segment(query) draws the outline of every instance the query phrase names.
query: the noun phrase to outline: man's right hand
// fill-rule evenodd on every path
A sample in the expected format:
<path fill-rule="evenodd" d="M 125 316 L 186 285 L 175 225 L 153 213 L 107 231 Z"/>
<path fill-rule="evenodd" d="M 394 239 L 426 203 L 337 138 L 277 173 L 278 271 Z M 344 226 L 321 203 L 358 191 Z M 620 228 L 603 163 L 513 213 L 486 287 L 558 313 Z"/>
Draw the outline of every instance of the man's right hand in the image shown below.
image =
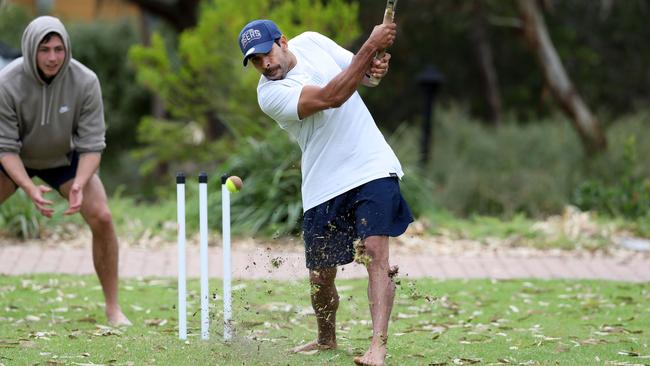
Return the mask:
<path fill-rule="evenodd" d="M 46 200 L 43 195 L 52 190 L 48 187 L 43 185 L 35 186 L 28 175 L 22 161 L 17 153 L 6 153 L 0 156 L 0 161 L 8 175 L 18 187 L 20 187 L 30 198 L 40 213 L 49 218 L 51 218 L 54 211 L 50 206 L 52 205 L 52 201 Z"/>
<path fill-rule="evenodd" d="M 44 185 L 39 185 L 34 187 L 27 193 L 32 201 L 41 214 L 51 219 L 54 211 L 52 207 L 50 207 L 53 203 L 52 201 L 48 200 L 43 197 L 44 194 L 51 191 L 51 188 Z"/>
<path fill-rule="evenodd" d="M 388 23 L 384 24 L 376 25 L 368 39 L 368 42 L 375 47 L 376 51 L 381 51 L 391 46 L 396 38 L 396 23 Z"/>

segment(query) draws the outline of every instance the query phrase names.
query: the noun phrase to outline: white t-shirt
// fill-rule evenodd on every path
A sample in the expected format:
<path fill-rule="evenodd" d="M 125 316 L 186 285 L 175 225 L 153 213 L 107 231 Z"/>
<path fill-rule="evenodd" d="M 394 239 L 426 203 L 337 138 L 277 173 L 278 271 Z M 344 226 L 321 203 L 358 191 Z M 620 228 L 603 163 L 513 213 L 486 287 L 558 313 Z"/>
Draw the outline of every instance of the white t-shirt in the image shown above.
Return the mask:
<path fill-rule="evenodd" d="M 289 41 L 289 49 L 296 57 L 297 63 L 283 80 L 271 81 L 261 75 L 257 90 L 259 105 L 264 112 L 272 118 L 297 141 L 302 151 L 302 190 L 303 210 L 306 211 L 332 198 L 372 180 L 390 176 L 392 172 L 401 178 L 403 174 L 399 161 L 379 130 L 359 94 L 355 92 L 341 107 L 320 111 L 302 120 L 298 116 L 298 103 L 302 88 L 307 85 L 324 86 L 350 64 L 353 54 L 326 37 L 316 32 L 306 32 Z"/>

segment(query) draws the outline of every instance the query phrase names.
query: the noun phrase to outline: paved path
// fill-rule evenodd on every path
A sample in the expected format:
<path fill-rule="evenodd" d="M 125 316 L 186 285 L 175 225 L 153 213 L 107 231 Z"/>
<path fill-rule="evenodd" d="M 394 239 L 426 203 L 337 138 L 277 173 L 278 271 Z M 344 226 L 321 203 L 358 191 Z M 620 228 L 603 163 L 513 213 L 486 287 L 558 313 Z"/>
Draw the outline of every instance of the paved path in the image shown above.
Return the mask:
<path fill-rule="evenodd" d="M 495 252 L 476 255 L 444 255 L 391 253 L 391 264 L 399 265 L 401 278 L 419 278 L 458 279 L 489 278 L 498 279 L 531 278 L 553 279 L 558 278 L 581 279 L 601 279 L 640 282 L 650 282 L 650 253 L 630 252 L 624 255 L 610 256 L 574 255 L 535 255 L 521 256 Z M 90 248 L 66 248 L 38 245 L 0 245 L 0 274 L 15 275 L 38 273 L 94 274 Z M 307 277 L 303 254 L 297 250 L 290 251 L 267 248 L 247 248 L 233 252 L 232 265 L 234 278 L 247 279 L 303 279 Z M 177 269 L 177 250 L 175 246 L 159 249 L 122 248 L 120 252 L 120 276 L 126 278 L 149 277 L 175 277 Z M 221 247 L 210 247 L 209 262 L 210 277 L 222 277 L 222 258 Z M 188 277 L 199 277 L 199 248 L 191 247 L 187 254 Z M 366 276 L 365 268 L 357 264 L 349 264 L 339 271 L 338 278 L 357 278 Z"/>

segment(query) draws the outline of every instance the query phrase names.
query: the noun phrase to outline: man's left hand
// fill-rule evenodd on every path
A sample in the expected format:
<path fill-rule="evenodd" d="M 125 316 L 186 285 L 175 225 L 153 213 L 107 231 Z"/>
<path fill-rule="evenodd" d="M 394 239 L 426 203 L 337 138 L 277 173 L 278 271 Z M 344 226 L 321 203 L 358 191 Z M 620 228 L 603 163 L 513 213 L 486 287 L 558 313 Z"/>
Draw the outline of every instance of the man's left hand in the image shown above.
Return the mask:
<path fill-rule="evenodd" d="M 78 183 L 73 183 L 70 189 L 68 198 L 69 200 L 69 205 L 68 209 L 64 213 L 64 215 L 71 215 L 77 213 L 80 209 L 82 204 L 83 198 L 83 188 Z"/>

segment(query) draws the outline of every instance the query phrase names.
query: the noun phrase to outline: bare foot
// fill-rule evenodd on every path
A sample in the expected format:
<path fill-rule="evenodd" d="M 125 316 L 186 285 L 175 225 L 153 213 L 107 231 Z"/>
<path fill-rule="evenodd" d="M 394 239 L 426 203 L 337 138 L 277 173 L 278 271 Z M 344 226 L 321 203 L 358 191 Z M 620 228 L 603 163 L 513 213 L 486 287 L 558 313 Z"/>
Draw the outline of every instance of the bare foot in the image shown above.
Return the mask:
<path fill-rule="evenodd" d="M 129 320 L 122 312 L 119 308 L 118 310 L 110 312 L 107 309 L 106 313 L 109 325 L 114 326 L 112 327 L 127 326 L 131 326 L 132 324 Z"/>
<path fill-rule="evenodd" d="M 374 347 L 370 346 L 372 347 L 362 356 L 354 357 L 354 362 L 356 365 L 367 366 L 385 366 L 386 347 Z"/>
<path fill-rule="evenodd" d="M 335 349 L 337 346 L 336 342 L 320 343 L 316 340 L 294 348 L 292 350 L 293 353 L 302 353 L 314 351 L 325 350 Z"/>

